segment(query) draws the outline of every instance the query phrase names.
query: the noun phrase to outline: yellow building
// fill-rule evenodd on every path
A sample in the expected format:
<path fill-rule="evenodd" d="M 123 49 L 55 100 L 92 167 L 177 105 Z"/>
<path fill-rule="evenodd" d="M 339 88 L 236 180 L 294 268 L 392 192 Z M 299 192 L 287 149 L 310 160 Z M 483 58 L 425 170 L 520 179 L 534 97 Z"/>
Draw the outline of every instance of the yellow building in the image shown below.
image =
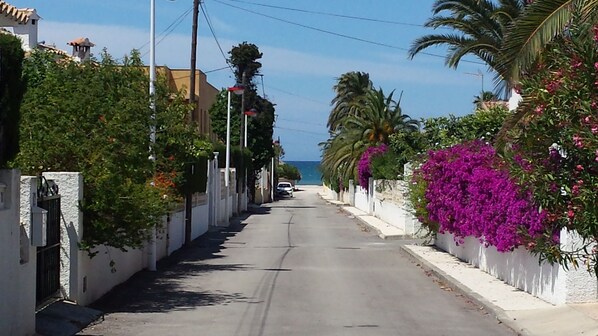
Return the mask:
<path fill-rule="evenodd" d="M 212 133 L 211 120 L 209 114 L 209 109 L 216 100 L 219 90 L 209 83 L 208 83 L 206 74 L 199 70 L 196 70 L 195 83 L 195 94 L 196 108 L 192 116 L 191 120 L 197 122 L 198 126 L 198 133 L 207 135 L 210 139 L 215 139 L 215 135 Z M 160 69 L 167 78 L 171 89 L 185 91 L 187 100 L 189 100 L 190 69 L 170 69 L 167 67 L 160 67 Z"/>

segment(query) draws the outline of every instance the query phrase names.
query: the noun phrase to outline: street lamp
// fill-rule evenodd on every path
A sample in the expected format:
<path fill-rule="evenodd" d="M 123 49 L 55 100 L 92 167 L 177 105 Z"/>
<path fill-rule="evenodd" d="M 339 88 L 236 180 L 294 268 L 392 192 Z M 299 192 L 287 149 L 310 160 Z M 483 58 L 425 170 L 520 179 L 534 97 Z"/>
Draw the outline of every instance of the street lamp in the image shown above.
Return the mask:
<path fill-rule="evenodd" d="M 253 108 L 244 112 L 244 128 L 245 126 L 244 133 L 244 147 L 248 147 L 248 117 L 253 117 L 257 116 L 258 112 L 255 108 Z"/>
<path fill-rule="evenodd" d="M 243 85 L 236 84 L 236 85 L 227 89 L 227 108 L 226 131 L 226 146 L 225 169 L 225 187 L 226 191 L 225 204 L 225 212 L 226 219 L 228 222 L 229 206 L 229 190 L 230 160 L 230 126 L 231 104 L 231 93 L 234 93 L 235 95 L 239 95 L 243 94 L 244 90 Z"/>

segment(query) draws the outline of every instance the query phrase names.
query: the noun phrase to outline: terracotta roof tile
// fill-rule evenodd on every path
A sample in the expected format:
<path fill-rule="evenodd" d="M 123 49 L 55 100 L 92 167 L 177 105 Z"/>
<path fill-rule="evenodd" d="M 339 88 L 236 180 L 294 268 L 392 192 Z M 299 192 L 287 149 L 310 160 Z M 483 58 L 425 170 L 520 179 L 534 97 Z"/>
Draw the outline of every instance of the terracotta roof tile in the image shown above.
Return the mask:
<path fill-rule="evenodd" d="M 68 45 L 75 46 L 86 46 L 93 47 L 96 45 L 90 41 L 89 40 L 88 38 L 79 37 L 79 38 L 73 40 L 67 43 Z"/>
<path fill-rule="evenodd" d="M 3 0 L 0 0 L 0 14 L 13 19 L 19 23 L 23 24 L 28 22 L 32 13 L 34 13 L 34 10 L 26 8 L 24 9 L 19 9 Z"/>

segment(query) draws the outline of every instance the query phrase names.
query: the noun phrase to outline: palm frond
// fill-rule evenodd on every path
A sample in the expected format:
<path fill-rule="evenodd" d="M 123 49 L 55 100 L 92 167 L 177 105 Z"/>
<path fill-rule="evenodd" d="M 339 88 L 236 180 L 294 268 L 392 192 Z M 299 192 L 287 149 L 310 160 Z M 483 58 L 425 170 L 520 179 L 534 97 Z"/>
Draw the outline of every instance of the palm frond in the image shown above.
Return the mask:
<path fill-rule="evenodd" d="M 554 37 L 562 33 L 572 17 L 572 12 L 579 0 L 544 0 L 542 1 L 535 1 L 526 8 L 523 15 L 516 20 L 505 39 L 500 65 L 506 67 L 509 76 L 513 82 L 517 81 L 521 71 L 528 69 L 533 63 L 546 44 L 551 41 Z M 598 2 L 594 0 L 588 2 Z"/>

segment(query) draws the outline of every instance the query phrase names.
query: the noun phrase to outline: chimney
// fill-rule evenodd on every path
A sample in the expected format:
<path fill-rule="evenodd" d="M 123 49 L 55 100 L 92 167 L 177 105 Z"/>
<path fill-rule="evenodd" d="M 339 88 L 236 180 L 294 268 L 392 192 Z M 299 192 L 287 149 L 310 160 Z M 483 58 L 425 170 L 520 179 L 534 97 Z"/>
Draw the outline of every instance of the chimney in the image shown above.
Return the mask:
<path fill-rule="evenodd" d="M 67 44 L 72 46 L 73 48 L 72 52 L 72 56 L 80 61 L 86 61 L 90 59 L 91 53 L 91 48 L 96 45 L 88 40 L 90 39 L 81 37 L 74 40 L 67 43 Z"/>

